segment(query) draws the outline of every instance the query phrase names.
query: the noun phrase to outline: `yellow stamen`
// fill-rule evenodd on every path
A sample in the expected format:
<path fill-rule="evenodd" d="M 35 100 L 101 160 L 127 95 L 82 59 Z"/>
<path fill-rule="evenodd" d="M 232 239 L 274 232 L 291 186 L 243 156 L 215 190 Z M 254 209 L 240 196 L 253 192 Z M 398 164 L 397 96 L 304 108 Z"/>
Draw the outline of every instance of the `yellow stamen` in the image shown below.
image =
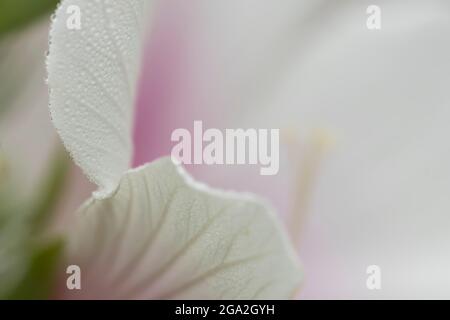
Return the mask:
<path fill-rule="evenodd" d="M 294 183 L 294 190 L 292 207 L 290 215 L 288 217 L 288 226 L 290 235 L 295 244 L 298 243 L 302 227 L 306 218 L 312 198 L 313 191 L 323 157 L 325 152 L 335 144 L 333 136 L 323 129 L 315 129 L 306 143 L 302 145 L 296 132 L 291 130 L 285 131 L 283 138 L 286 144 L 288 144 L 289 156 L 293 159 L 292 163 L 298 164 L 294 169 L 296 173 Z"/>

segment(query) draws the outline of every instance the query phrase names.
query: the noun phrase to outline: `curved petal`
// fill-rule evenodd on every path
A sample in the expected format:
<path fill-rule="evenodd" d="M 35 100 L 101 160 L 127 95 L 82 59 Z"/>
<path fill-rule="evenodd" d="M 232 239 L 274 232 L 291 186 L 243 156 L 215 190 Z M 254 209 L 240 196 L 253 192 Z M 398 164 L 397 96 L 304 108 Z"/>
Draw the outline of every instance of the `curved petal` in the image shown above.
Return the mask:
<path fill-rule="evenodd" d="M 234 193 L 216 191 L 192 181 L 182 168 L 174 165 L 170 159 L 163 159 L 129 172 L 122 180 L 116 193 L 110 198 L 102 200 L 91 200 L 81 209 L 79 223 L 74 230 L 67 262 L 81 267 L 82 281 L 81 292 L 64 291 L 62 296 L 70 298 L 109 298 L 212 299 L 236 299 L 267 298 L 284 299 L 293 297 L 300 284 L 301 271 L 294 253 L 272 213 L 260 201 L 249 195 L 240 196 Z"/>
<path fill-rule="evenodd" d="M 48 78 L 50 89 L 50 109 L 53 122 L 66 147 L 75 161 L 93 182 L 99 186 L 98 196 L 104 196 L 113 192 L 116 188 L 122 174 L 129 168 L 132 152 L 131 134 L 133 109 L 140 62 L 142 42 L 149 2 L 145 0 L 100 0 L 96 1 L 86 0 L 66 0 L 61 3 L 54 17 L 50 35 L 50 52 L 48 58 Z M 79 22 L 80 29 L 72 28 Z M 68 21 L 77 22 L 71 25 Z"/>
<path fill-rule="evenodd" d="M 162 0 L 154 20 L 151 37 L 148 42 L 138 96 L 134 141 L 135 148 L 134 165 L 138 166 L 171 153 L 174 142 L 160 137 L 170 137 L 175 128 L 186 128 L 191 131 L 194 120 L 202 120 L 207 128 L 281 128 L 279 123 L 257 120 L 259 109 L 266 99 L 261 94 L 270 95 L 277 87 L 277 83 L 291 61 L 295 61 L 298 48 L 303 46 L 311 36 L 311 23 L 318 24 L 323 21 L 317 17 L 322 10 L 332 11 L 337 4 L 322 0 L 307 1 L 287 0 L 280 6 L 279 1 L 239 0 L 216 1 L 202 0 Z M 288 212 L 292 209 L 290 204 L 292 180 L 292 161 L 282 143 L 280 172 L 273 176 L 261 176 L 257 166 L 189 165 L 185 168 L 198 180 L 207 182 L 210 186 L 240 191 L 251 191 L 270 200 L 278 212 Z"/>

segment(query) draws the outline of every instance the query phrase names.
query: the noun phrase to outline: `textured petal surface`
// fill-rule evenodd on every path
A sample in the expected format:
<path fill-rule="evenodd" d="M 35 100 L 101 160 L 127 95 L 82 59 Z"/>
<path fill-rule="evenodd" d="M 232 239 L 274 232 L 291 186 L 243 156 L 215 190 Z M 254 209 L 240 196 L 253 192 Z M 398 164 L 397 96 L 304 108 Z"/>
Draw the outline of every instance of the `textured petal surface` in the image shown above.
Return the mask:
<path fill-rule="evenodd" d="M 274 215 L 261 202 L 250 195 L 238 195 L 234 193 L 216 191 L 192 181 L 182 168 L 174 165 L 170 159 L 163 159 L 130 172 L 124 176 L 117 191 L 111 198 L 100 200 L 91 199 L 81 210 L 78 223 L 74 229 L 67 263 L 79 265 L 82 271 L 82 291 L 62 291 L 62 296 L 66 298 L 105 298 L 148 299 L 152 298 L 173 299 L 183 298 L 192 299 L 239 299 L 266 298 L 285 299 L 293 297 L 299 286 L 302 276 L 298 262 Z"/>
<path fill-rule="evenodd" d="M 66 147 L 76 162 L 94 183 L 99 186 L 98 197 L 110 194 L 116 188 L 122 174 L 128 169 L 132 154 L 131 132 L 133 111 L 141 54 L 142 41 L 148 14 L 148 7 L 151 1 L 141 0 L 64 0 L 54 16 L 50 37 L 50 51 L 48 59 L 48 78 L 50 89 L 50 108 L 52 119 Z M 80 29 L 71 28 L 74 22 L 80 21 Z M 77 7 L 80 19 L 76 20 Z"/>

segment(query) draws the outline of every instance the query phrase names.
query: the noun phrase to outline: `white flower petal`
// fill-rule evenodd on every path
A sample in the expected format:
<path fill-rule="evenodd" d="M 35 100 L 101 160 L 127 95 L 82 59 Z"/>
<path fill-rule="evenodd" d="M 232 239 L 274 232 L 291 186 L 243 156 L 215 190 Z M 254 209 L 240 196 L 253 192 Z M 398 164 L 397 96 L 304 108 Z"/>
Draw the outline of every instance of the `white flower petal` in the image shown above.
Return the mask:
<path fill-rule="evenodd" d="M 114 191 L 123 173 L 128 169 L 132 153 L 131 132 L 133 111 L 143 38 L 150 1 L 144 0 L 63 0 L 54 17 L 50 36 L 51 40 L 48 61 L 48 78 L 50 89 L 50 109 L 53 122 L 66 147 L 76 162 L 94 183 L 99 186 L 98 196 L 104 196 Z M 73 18 L 72 6 L 77 6 L 80 11 L 81 29 L 69 29 L 68 19 Z"/>
<path fill-rule="evenodd" d="M 68 263 L 79 265 L 82 271 L 82 290 L 78 292 L 64 290 L 64 296 L 70 298 L 114 298 L 211 299 L 292 298 L 299 286 L 302 276 L 297 259 L 274 215 L 258 200 L 249 195 L 240 196 L 234 193 L 215 191 L 192 181 L 181 168 L 174 165 L 170 159 L 162 159 L 144 167 L 131 171 L 123 178 L 117 191 L 111 198 L 100 200 L 91 199 L 81 210 L 81 216 L 71 238 Z"/>

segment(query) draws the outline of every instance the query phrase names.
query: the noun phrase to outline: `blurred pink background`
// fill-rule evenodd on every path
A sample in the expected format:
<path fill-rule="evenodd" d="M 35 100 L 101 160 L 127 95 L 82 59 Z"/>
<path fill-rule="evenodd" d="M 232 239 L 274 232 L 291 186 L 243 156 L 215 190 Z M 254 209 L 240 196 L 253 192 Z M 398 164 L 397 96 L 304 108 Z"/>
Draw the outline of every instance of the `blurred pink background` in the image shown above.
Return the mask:
<path fill-rule="evenodd" d="M 267 198 L 285 220 L 295 209 L 297 182 L 295 178 L 307 154 L 311 133 L 317 129 L 326 130 L 335 140 L 334 146 L 324 154 L 318 166 L 301 231 L 298 252 L 305 269 L 305 281 L 300 298 L 450 298 L 450 280 L 446 272 L 450 269 L 450 201 L 448 195 L 450 184 L 449 104 L 450 50 L 450 5 L 445 1 L 376 1 L 382 10 L 382 30 L 374 32 L 366 29 L 366 11 L 369 1 L 309 1 L 287 0 L 281 3 L 274 1 L 159 0 L 146 48 L 136 110 L 134 166 L 139 165 L 170 153 L 173 144 L 169 138 L 175 128 L 192 128 L 193 120 L 202 120 L 208 128 L 279 128 L 297 136 L 299 144 L 281 143 L 281 170 L 277 176 L 260 176 L 256 167 L 197 166 L 190 169 L 195 178 L 216 187 L 254 192 Z M 44 81 L 48 23 L 44 21 L 24 32 L 16 41 L 17 53 L 24 56 L 14 63 L 33 60 L 36 66 L 30 69 L 28 83 L 14 103 L 21 106 L 0 120 L 1 143 L 18 173 L 25 193 L 32 189 L 48 162 L 48 156 L 58 140 L 49 119 L 47 89 Z M 76 209 L 94 189 L 74 166 L 64 197 L 61 201 L 57 226 L 64 227 Z M 365 285 L 366 267 L 374 263 L 382 268 L 382 291 L 368 291 Z"/>

